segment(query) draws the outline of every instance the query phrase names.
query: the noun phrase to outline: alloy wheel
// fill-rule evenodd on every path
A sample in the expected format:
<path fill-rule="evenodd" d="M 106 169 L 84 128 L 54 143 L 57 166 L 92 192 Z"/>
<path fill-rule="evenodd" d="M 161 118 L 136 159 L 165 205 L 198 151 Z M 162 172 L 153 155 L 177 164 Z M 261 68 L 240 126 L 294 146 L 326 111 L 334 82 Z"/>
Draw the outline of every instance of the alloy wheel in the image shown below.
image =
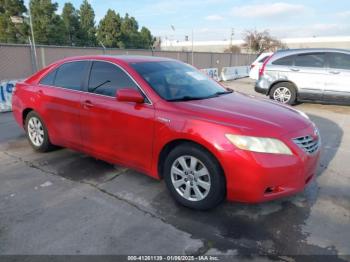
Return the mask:
<path fill-rule="evenodd" d="M 43 144 L 44 140 L 44 129 L 42 124 L 40 120 L 36 117 L 31 117 L 28 122 L 28 124 L 27 129 L 30 141 L 37 147 L 39 147 Z"/>
<path fill-rule="evenodd" d="M 200 160 L 195 157 L 191 156 L 181 156 L 173 162 L 171 169 L 171 178 L 172 184 L 176 190 L 178 194 L 187 200 L 192 201 L 199 201 L 204 199 L 208 194 L 211 188 L 211 184 L 210 175 L 207 168 Z"/>
<path fill-rule="evenodd" d="M 292 94 L 288 87 L 279 87 L 274 91 L 273 96 L 274 100 L 282 103 L 287 104 L 290 100 L 292 96 Z"/>

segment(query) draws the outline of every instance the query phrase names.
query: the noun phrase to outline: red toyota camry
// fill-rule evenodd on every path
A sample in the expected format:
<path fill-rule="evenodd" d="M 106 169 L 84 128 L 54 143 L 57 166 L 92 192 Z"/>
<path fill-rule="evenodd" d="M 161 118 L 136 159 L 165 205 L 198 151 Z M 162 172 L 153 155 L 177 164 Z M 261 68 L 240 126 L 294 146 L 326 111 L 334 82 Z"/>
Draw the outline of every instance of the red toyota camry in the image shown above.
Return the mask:
<path fill-rule="evenodd" d="M 137 170 L 157 179 L 164 179 L 172 196 L 183 205 L 197 209 L 207 209 L 216 206 L 225 198 L 229 200 L 253 203 L 274 199 L 296 193 L 302 190 L 315 175 L 319 158 L 320 138 L 316 127 L 305 114 L 289 107 L 227 90 L 191 66 L 175 60 L 156 57 L 113 56 L 90 56 L 65 59 L 52 64 L 16 86 L 13 98 L 13 111 L 16 121 L 25 129 L 29 142 L 36 151 L 49 151 L 54 144 L 83 152 L 108 162 L 121 164 Z"/>

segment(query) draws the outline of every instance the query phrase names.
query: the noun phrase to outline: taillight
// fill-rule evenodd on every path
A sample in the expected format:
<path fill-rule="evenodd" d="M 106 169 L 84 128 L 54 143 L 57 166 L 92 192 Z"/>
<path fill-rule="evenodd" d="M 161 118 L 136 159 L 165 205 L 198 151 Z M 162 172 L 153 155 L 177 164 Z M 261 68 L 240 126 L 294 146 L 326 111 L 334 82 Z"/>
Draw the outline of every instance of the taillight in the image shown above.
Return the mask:
<path fill-rule="evenodd" d="M 265 71 L 265 68 L 267 64 L 273 56 L 274 55 L 272 55 L 268 57 L 264 62 L 259 71 L 259 77 L 263 76 Z"/>

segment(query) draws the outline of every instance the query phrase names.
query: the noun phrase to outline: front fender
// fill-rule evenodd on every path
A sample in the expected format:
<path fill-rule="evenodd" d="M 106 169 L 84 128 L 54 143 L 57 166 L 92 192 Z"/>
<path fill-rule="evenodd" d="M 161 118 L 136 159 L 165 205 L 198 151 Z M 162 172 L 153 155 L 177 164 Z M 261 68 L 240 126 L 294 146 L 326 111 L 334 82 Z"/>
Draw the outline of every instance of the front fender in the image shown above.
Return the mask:
<path fill-rule="evenodd" d="M 151 175 L 156 178 L 160 178 L 160 174 L 158 174 L 158 167 L 160 158 L 159 157 L 163 149 L 170 143 L 177 141 L 190 141 L 202 146 L 214 155 L 221 165 L 223 152 L 234 150 L 233 145 L 229 142 L 225 136 L 226 133 L 232 133 L 232 128 L 216 123 L 200 120 L 202 119 L 187 119 L 175 117 L 173 119 L 162 117 L 157 119 L 155 127 L 155 140 L 153 154 L 152 173 Z"/>

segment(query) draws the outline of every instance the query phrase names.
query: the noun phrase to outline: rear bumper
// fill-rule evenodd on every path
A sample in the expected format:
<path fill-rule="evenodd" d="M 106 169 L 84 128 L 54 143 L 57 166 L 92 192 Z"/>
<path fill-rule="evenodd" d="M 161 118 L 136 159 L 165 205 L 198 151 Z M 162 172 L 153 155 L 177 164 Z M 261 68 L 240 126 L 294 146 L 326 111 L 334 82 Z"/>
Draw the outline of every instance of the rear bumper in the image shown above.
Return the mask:
<path fill-rule="evenodd" d="M 269 90 L 269 86 L 266 80 L 262 77 L 258 79 L 255 84 L 255 88 L 254 88 L 256 92 L 267 95 Z"/>
<path fill-rule="evenodd" d="M 257 83 L 258 83 L 258 81 L 255 85 L 255 88 L 254 88 L 257 93 L 260 93 L 266 95 L 268 92 L 268 90 L 260 87 Z"/>
<path fill-rule="evenodd" d="M 20 101 L 16 95 L 13 95 L 12 100 L 12 113 L 13 115 L 15 120 L 20 127 L 23 127 L 23 121 L 24 121 L 22 117 L 22 106 Z"/>
<path fill-rule="evenodd" d="M 227 200 L 250 203 L 255 203 L 267 201 L 295 194 L 303 190 L 316 175 L 320 156 L 320 148 L 314 154 L 310 155 L 301 150 L 297 145 L 289 145 L 293 152 L 293 155 L 280 155 L 260 153 L 254 153 L 240 150 L 236 150 L 226 155 L 223 164 L 226 177 L 227 191 Z"/>

